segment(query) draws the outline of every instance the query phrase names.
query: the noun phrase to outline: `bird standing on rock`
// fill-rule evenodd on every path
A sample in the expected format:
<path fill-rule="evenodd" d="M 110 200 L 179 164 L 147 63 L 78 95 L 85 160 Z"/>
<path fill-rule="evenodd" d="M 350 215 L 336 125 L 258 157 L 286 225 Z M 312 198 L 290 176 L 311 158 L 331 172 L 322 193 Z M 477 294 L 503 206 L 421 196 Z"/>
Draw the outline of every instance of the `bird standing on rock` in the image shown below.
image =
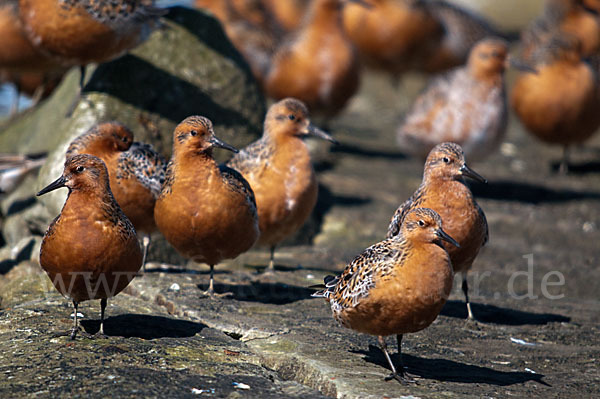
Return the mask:
<path fill-rule="evenodd" d="M 274 272 L 274 253 L 276 245 L 284 239 L 297 231 L 305 222 L 310 215 L 317 201 L 318 186 L 309 151 L 303 140 L 305 136 L 315 136 L 336 143 L 330 135 L 315 127 L 310 123 L 308 109 L 301 101 L 289 97 L 271 105 L 265 119 L 263 137 L 236 154 L 227 165 L 241 173 L 247 179 L 255 194 L 258 211 L 260 231 L 259 245 L 268 245 L 272 251 L 267 273 Z"/>
<path fill-rule="evenodd" d="M 43 93 L 44 89 L 52 89 L 52 84 L 60 80 L 67 69 L 56 60 L 36 49 L 27 37 L 24 27 L 19 18 L 19 0 L 1 0 L 0 5 L 0 83 L 9 82 L 14 84 L 18 93 L 26 92 L 31 95 L 39 88 L 39 98 Z M 17 110 L 18 96 L 17 101 L 13 107 L 13 112 Z"/>
<path fill-rule="evenodd" d="M 500 39 L 491 38 L 482 40 L 471 51 L 467 65 L 456 69 L 433 79 L 416 100 L 397 132 L 397 141 L 402 150 L 424 159 L 434 146 L 442 142 L 451 141 L 460 144 L 469 158 L 482 159 L 497 148 L 505 133 L 508 119 L 504 72 L 507 65 L 507 43 Z"/>
<path fill-rule="evenodd" d="M 114 196 L 123 211 L 133 224 L 138 234 L 143 233 L 143 265 L 144 271 L 147 253 L 150 242 L 150 234 L 158 229 L 154 220 L 154 205 L 165 179 L 166 162 L 164 158 L 153 149 L 150 145 L 133 141 L 133 132 L 123 125 L 117 122 L 109 122 L 96 125 L 70 143 L 66 154 L 67 158 L 76 154 L 90 154 L 98 157 L 104 161 L 108 169 L 111 188 Z"/>
<path fill-rule="evenodd" d="M 417 332 L 427 327 L 435 320 L 442 309 L 451 291 L 453 280 L 453 273 L 448 253 L 442 244 L 443 240 L 458 248 L 458 243 L 442 229 L 442 220 L 436 212 L 427 208 L 417 208 L 408 212 L 398 234 L 371 246 L 353 260 L 338 277 L 330 276 L 325 278 L 325 289 L 314 294 L 313 297 L 322 297 L 327 299 L 331 306 L 333 317 L 344 326 L 360 332 L 378 336 L 379 343 L 393 372 L 386 380 L 395 379 L 403 383 L 413 382 L 405 372 L 402 364 L 401 345 L 403 334 Z M 388 353 L 384 337 L 393 334 L 397 335 L 400 366 L 397 371 Z"/>
<path fill-rule="evenodd" d="M 301 27 L 282 43 L 273 55 L 264 84 L 265 92 L 271 97 L 277 100 L 288 97 L 293 97 L 303 101 L 312 113 L 331 118 L 341 111 L 359 87 L 359 64 L 355 49 L 343 30 L 341 10 L 344 4 L 343 0 L 314 0 L 310 5 Z M 346 0 L 360 3 L 363 0 Z"/>
<path fill-rule="evenodd" d="M 422 183 L 413 195 L 406 201 L 398 207 L 389 225 L 387 236 L 389 238 L 399 234 L 409 212 L 417 208 L 424 207 L 431 208 L 439 214 L 444 222 L 445 230 L 461 245 L 447 247 L 455 273 L 462 272 L 463 276 L 462 289 L 464 293 L 469 320 L 474 319 L 468 296 L 468 286 L 466 276 L 481 248 L 487 243 L 489 235 L 487 221 L 483 211 L 476 202 L 468 186 L 463 182 L 463 177 L 468 177 L 480 182 L 488 182 L 467 166 L 463 151 L 457 143 L 443 143 L 436 146 L 426 159 Z"/>
<path fill-rule="evenodd" d="M 44 269 L 59 292 L 74 302 L 74 326 L 71 333 L 71 339 L 75 338 L 78 331 L 77 305 L 85 300 L 101 299 L 101 321 L 99 334 L 104 335 L 103 327 L 104 317 L 107 300 L 122 291 L 136 275 L 142 264 L 142 255 L 134 227 L 124 214 L 111 193 L 108 172 L 103 161 L 93 155 L 83 154 L 67 158 L 62 176 L 39 192 L 38 196 L 65 186 L 70 190 L 67 199 L 58 217 L 50 224 L 41 244 L 40 255 L 40 265 Z"/>
<path fill-rule="evenodd" d="M 199 116 L 187 117 L 175 128 L 173 140 L 173 156 L 167 168 L 166 181 L 156 202 L 154 216 L 159 229 L 178 252 L 198 263 L 207 263 L 210 267 L 210 284 L 205 294 L 215 297 L 213 278 L 214 266 L 223 260 L 234 258 L 251 248 L 259 237 L 258 218 L 254 194 L 248 183 L 240 173 L 226 166 L 219 166 L 213 158 L 212 153 L 214 148 L 221 148 L 236 152 L 236 149 L 217 138 L 214 134 L 212 122 L 207 118 Z"/>
<path fill-rule="evenodd" d="M 152 6 L 152 0 L 19 0 L 20 17 L 28 37 L 37 49 L 49 55 L 65 66 L 80 66 L 81 70 L 79 91 L 76 100 L 80 97 L 85 79 L 86 64 L 106 62 L 119 57 L 145 40 L 156 26 L 160 17 L 166 14 L 166 10 Z"/>
<path fill-rule="evenodd" d="M 410 62 L 420 50 L 427 47 L 426 42 L 436 37 L 441 28 L 439 24 L 427 10 L 423 2 L 419 0 L 369 0 L 370 7 L 365 7 L 360 4 L 347 4 L 343 10 L 343 19 L 344 27 L 349 37 L 358 49 L 366 64 L 385 70 L 397 76 L 408 69 Z"/>
<path fill-rule="evenodd" d="M 583 58 L 581 42 L 576 36 L 557 31 L 547 43 L 537 48 L 531 56 L 538 74 L 523 74 L 517 77 L 511 95 L 512 107 L 527 130 L 542 141 L 563 146 L 563 155 L 560 167 L 561 172 L 567 172 L 569 160 L 568 153 L 569 146 L 582 143 L 592 136 L 600 125 L 600 86 L 598 82 L 598 68 L 594 68 Z"/>

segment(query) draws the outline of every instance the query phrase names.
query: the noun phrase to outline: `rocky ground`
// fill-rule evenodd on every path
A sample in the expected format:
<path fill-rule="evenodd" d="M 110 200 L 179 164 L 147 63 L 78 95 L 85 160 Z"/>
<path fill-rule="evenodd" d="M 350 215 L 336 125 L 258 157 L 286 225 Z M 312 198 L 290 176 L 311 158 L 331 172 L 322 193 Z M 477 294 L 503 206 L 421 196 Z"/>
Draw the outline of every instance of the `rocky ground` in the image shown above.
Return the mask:
<path fill-rule="evenodd" d="M 449 302 L 431 328 L 404 337 L 404 360 L 409 372 L 416 376 L 418 384 L 408 386 L 382 380 L 390 372 L 374 337 L 354 333 L 335 324 L 326 302 L 310 298 L 309 286 L 321 282 L 324 275 L 339 272 L 360 250 L 382 238 L 395 208 L 411 194 L 420 182 L 423 162 L 406 157 L 394 147 L 394 128 L 423 81 L 413 75 L 396 87 L 385 77 L 371 74 L 364 80 L 361 92 L 330 128 L 342 144 L 319 152 L 318 168 L 321 190 L 316 213 L 299 238 L 277 251 L 277 273 L 269 278 L 257 275 L 269 260 L 267 250 L 256 249 L 217 268 L 217 291 L 234 293 L 231 298 L 211 299 L 201 296 L 208 282 L 208 268 L 179 261 L 149 263 L 147 273 L 136 278 L 127 290 L 109 302 L 105 339 L 83 335 L 72 341 L 64 334 L 71 326 L 71 307 L 54 289 L 37 263 L 38 235 L 0 249 L 0 376 L 0 397 L 216 397 L 307 398 L 318 397 L 367 398 L 600 397 L 600 372 L 596 363 L 600 357 L 600 268 L 600 134 L 583 148 L 574 149 L 572 172 L 565 176 L 556 173 L 561 150 L 543 145 L 524 133 L 513 117 L 506 141 L 495 155 L 471 167 L 489 179 L 489 184 L 472 186 L 490 224 L 490 242 L 477 259 L 469 277 L 477 322 L 467 322 L 458 278 Z M 88 302 L 80 306 L 84 331 L 92 335 L 98 330 L 99 305 Z M 13 215 L 32 205 L 26 197 Z M 39 188 L 42 184 L 32 179 L 28 184 Z M 395 351 L 395 342 L 389 337 L 389 346 Z"/>

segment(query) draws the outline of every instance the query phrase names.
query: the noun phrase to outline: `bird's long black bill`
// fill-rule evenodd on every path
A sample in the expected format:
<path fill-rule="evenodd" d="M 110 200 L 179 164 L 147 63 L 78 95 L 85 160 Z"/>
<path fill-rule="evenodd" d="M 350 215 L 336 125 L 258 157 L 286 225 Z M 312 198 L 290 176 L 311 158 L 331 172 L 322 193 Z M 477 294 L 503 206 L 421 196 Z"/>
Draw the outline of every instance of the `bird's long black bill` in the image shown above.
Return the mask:
<path fill-rule="evenodd" d="M 314 136 L 322 139 L 326 140 L 335 144 L 339 144 L 339 142 L 330 135 L 324 131 L 309 123 L 308 128 L 308 135 Z"/>
<path fill-rule="evenodd" d="M 450 236 L 444 231 L 442 229 L 438 229 L 437 232 L 437 236 L 441 239 L 453 245 L 458 248 L 460 248 L 460 244 L 454 239 Z"/>
<path fill-rule="evenodd" d="M 468 177 L 476 181 L 478 181 L 482 183 L 487 183 L 487 179 L 486 179 L 471 169 L 465 164 L 460 168 L 460 170 L 462 175 L 466 177 Z"/>
<path fill-rule="evenodd" d="M 238 154 L 239 150 L 231 145 L 224 142 L 215 136 L 213 136 L 211 140 L 211 142 L 215 147 L 222 148 Z"/>
<path fill-rule="evenodd" d="M 59 188 L 65 187 L 66 180 L 63 175 L 56 180 L 48 185 L 37 193 L 36 196 L 40 196 L 52 191 L 53 191 Z"/>

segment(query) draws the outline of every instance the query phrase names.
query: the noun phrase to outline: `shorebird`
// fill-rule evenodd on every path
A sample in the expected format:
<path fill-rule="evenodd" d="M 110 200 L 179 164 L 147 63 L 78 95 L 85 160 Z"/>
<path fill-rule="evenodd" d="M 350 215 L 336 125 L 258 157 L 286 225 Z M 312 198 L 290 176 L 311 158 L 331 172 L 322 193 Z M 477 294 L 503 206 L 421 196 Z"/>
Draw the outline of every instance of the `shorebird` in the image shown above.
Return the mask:
<path fill-rule="evenodd" d="M 330 118 L 340 112 L 359 87 L 359 64 L 355 49 L 343 29 L 341 10 L 344 3 L 340 0 L 314 0 L 310 5 L 302 25 L 278 47 L 271 59 L 265 79 L 264 87 L 266 94 L 277 100 L 289 97 L 294 97 L 304 102 L 312 113 Z M 362 0 L 347 0 L 355 2 L 362 2 Z"/>
<path fill-rule="evenodd" d="M 509 62 L 507 56 L 507 43 L 500 39 L 490 38 L 481 41 L 472 49 L 467 65 L 456 69 L 433 79 L 418 97 L 397 131 L 397 142 L 403 151 L 424 159 L 434 146 L 440 143 L 448 141 L 459 143 L 470 159 L 483 159 L 497 148 L 505 134 L 508 118 L 504 72 Z"/>
<path fill-rule="evenodd" d="M 167 13 L 165 9 L 153 7 L 153 0 L 19 0 L 19 15 L 29 39 L 36 48 L 66 66 L 79 66 L 81 71 L 79 89 L 78 93 L 69 113 L 69 115 L 79 99 L 85 82 L 86 64 L 106 62 L 119 57 L 145 40 L 158 24 L 158 19 Z"/>
<path fill-rule="evenodd" d="M 67 158 L 76 154 L 90 154 L 98 157 L 104 161 L 107 167 L 112 191 L 115 198 L 123 211 L 133 224 L 138 234 L 142 233 L 143 253 L 143 268 L 145 272 L 145 264 L 151 233 L 158 229 L 154 220 L 154 205 L 165 179 L 166 160 L 148 144 L 134 142 L 133 132 L 123 125 L 117 122 L 108 122 L 96 125 L 89 130 L 72 141 L 67 150 Z"/>
<path fill-rule="evenodd" d="M 335 139 L 310 123 L 308 108 L 300 101 L 289 97 L 271 105 L 265 119 L 263 137 L 236 154 L 226 165 L 235 169 L 247 179 L 255 194 L 259 218 L 260 234 L 257 244 L 269 246 L 272 255 L 266 273 L 274 272 L 274 253 L 276 245 L 299 229 L 309 217 L 317 201 L 318 186 L 309 151 L 302 138 L 309 136 L 314 136 L 336 143 Z"/>
<path fill-rule="evenodd" d="M 442 220 L 436 212 L 427 208 L 416 208 L 408 212 L 398 234 L 369 247 L 354 259 L 339 276 L 326 276 L 325 281 L 325 289 L 312 295 L 314 297 L 324 297 L 330 304 L 334 318 L 345 327 L 364 333 L 378 336 L 378 341 L 393 373 L 386 380 L 395 379 L 403 383 L 413 382 L 405 372 L 402 362 L 401 345 L 403 334 L 420 331 L 429 326 L 436 318 L 442 309 L 451 291 L 454 276 L 448 253 L 441 241 L 445 241 L 458 248 L 458 243 L 442 229 Z M 397 335 L 400 368 L 396 369 L 389 355 L 384 337 L 393 334 Z"/>
<path fill-rule="evenodd" d="M 369 0 L 370 7 L 365 7 L 359 4 L 347 4 L 343 10 L 343 19 L 344 27 L 349 37 L 358 49 L 362 57 L 368 65 L 385 70 L 397 76 L 408 69 L 411 61 L 419 51 L 432 45 L 427 43 L 441 35 L 441 25 L 426 9 L 424 2 L 417 0 Z"/>
<path fill-rule="evenodd" d="M 108 171 L 101 159 L 90 155 L 82 154 L 67 158 L 62 176 L 40 191 L 38 196 L 63 187 L 68 188 L 69 194 L 60 214 L 49 226 L 42 241 L 40 252 L 40 265 L 46 272 L 57 290 L 63 295 L 72 300 L 74 307 L 74 325 L 70 335 L 74 340 L 78 330 L 77 312 L 80 301 L 101 299 L 101 321 L 99 334 L 104 335 L 103 325 L 107 299 L 113 297 L 123 290 L 136 275 L 142 264 L 142 256 L 134 227 L 119 207 L 110 190 Z"/>
<path fill-rule="evenodd" d="M 546 43 L 536 48 L 530 57 L 538 74 L 523 74 L 518 76 L 511 93 L 511 105 L 527 130 L 542 141 L 563 146 L 563 155 L 560 167 L 561 172 L 566 172 L 568 168 L 568 154 L 569 146 L 582 143 L 592 136 L 600 125 L 600 115 L 598 111 L 600 104 L 600 87 L 598 81 L 599 67 L 592 67 L 583 57 L 581 42 L 576 36 L 558 30 Z"/>
<path fill-rule="evenodd" d="M 237 152 L 235 148 L 223 142 L 215 136 L 212 123 L 209 119 L 199 116 L 190 116 L 183 121 L 175 128 L 173 140 L 173 154 L 168 166 L 165 183 L 155 205 L 154 216 L 159 229 L 178 252 L 198 263 L 207 263 L 210 267 L 210 283 L 205 295 L 214 296 L 214 266 L 223 260 L 234 258 L 251 248 L 259 237 L 259 231 L 256 204 L 253 192 L 248 183 L 240 173 L 226 166 L 218 166 L 211 153 L 215 147 Z"/>
<path fill-rule="evenodd" d="M 2 0 L 0 4 L 0 83 L 8 82 L 13 83 L 20 95 L 23 91 L 31 96 L 40 87 L 39 95 L 33 98 L 40 97 L 44 91 L 49 91 L 51 86 L 56 82 L 60 80 L 67 69 L 58 62 L 35 48 L 28 39 L 23 25 L 19 19 L 19 0 Z M 12 109 L 13 113 L 17 111 L 18 101 L 18 95 Z M 35 87 L 30 87 L 32 83 Z"/>
<path fill-rule="evenodd" d="M 457 143 L 442 143 L 432 149 L 425 163 L 423 178 L 421 185 L 409 199 L 399 206 L 391 220 L 388 230 L 387 237 L 393 237 L 401 232 L 403 223 L 411 210 L 422 207 L 431 208 L 439 214 L 444 222 L 445 229 L 460 245 L 447 248 L 455 274 L 461 271 L 463 279 L 462 284 L 469 319 L 474 319 L 468 296 L 467 274 L 480 250 L 487 242 L 489 237 L 487 221 L 483 211 L 476 202 L 469 188 L 462 178 L 467 177 L 480 182 L 488 182 L 467 166 L 463 151 Z"/>

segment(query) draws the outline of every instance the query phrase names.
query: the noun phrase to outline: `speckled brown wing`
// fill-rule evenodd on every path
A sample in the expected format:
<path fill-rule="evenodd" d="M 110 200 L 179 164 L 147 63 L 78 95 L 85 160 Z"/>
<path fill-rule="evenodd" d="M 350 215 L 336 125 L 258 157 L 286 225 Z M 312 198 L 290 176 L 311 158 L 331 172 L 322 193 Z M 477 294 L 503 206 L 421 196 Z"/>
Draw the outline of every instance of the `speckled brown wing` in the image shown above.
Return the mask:
<path fill-rule="evenodd" d="M 407 200 L 398 207 L 393 216 L 388 227 L 386 238 L 390 238 L 395 236 L 399 234 L 402 223 L 407 213 L 411 210 L 419 207 L 422 202 L 425 192 L 425 187 L 422 183 L 415 193 Z"/>
<path fill-rule="evenodd" d="M 247 146 L 225 163 L 225 165 L 236 170 L 244 176 L 256 175 L 259 171 L 269 167 L 271 159 L 274 153 L 272 146 L 268 142 L 267 138 L 263 137 Z"/>
<path fill-rule="evenodd" d="M 257 216 L 257 208 L 255 196 L 253 191 L 250 185 L 244 177 L 236 170 L 231 168 L 226 165 L 219 165 L 219 169 L 222 177 L 226 185 L 233 191 L 238 192 L 244 195 L 247 201 L 251 211 L 256 218 Z"/>
<path fill-rule="evenodd" d="M 481 218 L 481 220 L 485 227 L 485 234 L 484 239 L 481 245 L 481 247 L 485 246 L 489 241 L 489 228 L 485 214 L 479 205 L 476 204 L 477 209 L 479 214 Z"/>
<path fill-rule="evenodd" d="M 133 21 L 142 23 L 144 22 L 154 20 L 164 15 L 169 11 L 164 9 L 153 6 L 152 1 L 144 0 L 127 0 L 111 1 L 89 0 L 59 0 L 63 8 L 68 10 L 74 7 L 81 7 L 91 16 L 99 22 L 118 29 L 122 27 L 125 22 Z"/>
<path fill-rule="evenodd" d="M 151 145 L 137 142 L 134 142 L 128 151 L 121 153 L 118 159 L 118 164 L 116 176 L 117 179 L 128 179 L 134 177 L 147 189 L 151 192 L 155 199 L 157 198 L 165 181 L 167 163 L 163 156 L 155 151 Z"/>
<path fill-rule="evenodd" d="M 312 297 L 323 297 L 328 299 L 334 312 L 338 312 L 346 308 L 357 306 L 361 299 L 369 296 L 369 291 L 375 287 L 378 281 L 391 275 L 395 266 L 403 263 L 408 252 L 408 245 L 402 236 L 376 243 L 368 248 L 351 262 L 339 276 L 328 276 L 325 280 L 325 290 L 314 293 Z"/>

